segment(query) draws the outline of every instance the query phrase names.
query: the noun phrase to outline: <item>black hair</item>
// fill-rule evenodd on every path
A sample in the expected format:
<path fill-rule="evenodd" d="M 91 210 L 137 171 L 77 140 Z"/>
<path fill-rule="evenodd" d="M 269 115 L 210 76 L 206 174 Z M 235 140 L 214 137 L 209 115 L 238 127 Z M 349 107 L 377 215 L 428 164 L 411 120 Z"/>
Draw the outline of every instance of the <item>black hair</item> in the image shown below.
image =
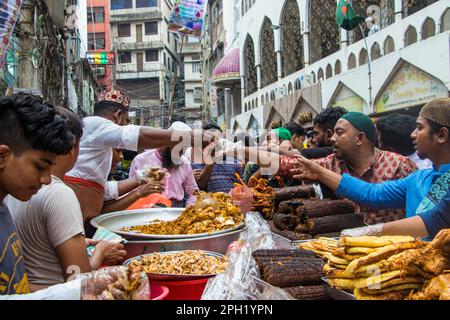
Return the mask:
<path fill-rule="evenodd" d="M 314 131 L 311 130 L 307 132 L 307 135 L 306 133 L 307 138 L 313 138 L 314 136 Z"/>
<path fill-rule="evenodd" d="M 296 135 L 300 136 L 304 136 L 305 134 L 305 129 L 299 124 L 293 121 L 292 121 L 288 123 L 283 127 L 286 129 L 290 132 L 292 136 Z"/>
<path fill-rule="evenodd" d="M 65 119 L 57 114 L 55 109 L 51 104 L 44 102 L 41 98 L 31 95 L 21 94 L 5 97 L 0 97 L 0 145 L 7 145 L 18 155 L 27 150 L 32 149 L 53 153 L 57 155 L 67 154 L 72 148 L 75 139 L 73 135 L 67 128 Z"/>
<path fill-rule="evenodd" d="M 175 122 L 181 122 L 186 123 L 186 117 L 184 115 L 174 114 L 171 117 L 170 125 L 171 125 Z"/>
<path fill-rule="evenodd" d="M 317 125 L 326 131 L 326 130 L 330 130 L 334 131 L 336 124 L 339 120 L 341 118 L 346 114 L 349 112 L 344 108 L 340 107 L 330 107 L 322 111 L 313 121 L 315 126 L 316 125 Z"/>
<path fill-rule="evenodd" d="M 66 124 L 67 128 L 74 136 L 76 140 L 80 140 L 83 134 L 83 124 L 81 119 L 79 115 L 73 112 L 68 109 L 56 106 L 55 108 L 58 114 L 62 116 L 66 120 Z"/>
<path fill-rule="evenodd" d="M 105 115 L 108 113 L 116 113 L 117 111 L 121 111 L 125 113 L 129 112 L 128 111 L 122 104 L 110 101 L 100 101 L 95 104 L 94 109 L 94 114 L 97 115 Z"/>
<path fill-rule="evenodd" d="M 411 138 L 411 134 L 416 130 L 416 118 L 410 115 L 394 113 L 381 118 L 377 121 L 376 126 L 380 134 L 380 138 L 384 146 L 392 148 L 393 151 L 404 156 L 408 156 L 414 153 L 415 151 L 414 145 Z"/>
<path fill-rule="evenodd" d="M 427 120 L 430 127 L 430 136 L 434 135 L 438 135 L 441 129 L 446 128 L 449 132 L 450 134 L 450 127 L 439 124 L 438 123 L 428 119 L 425 120 Z M 449 140 L 448 142 L 450 142 L 450 137 Z"/>
<path fill-rule="evenodd" d="M 213 123 L 209 123 L 203 126 L 203 130 L 207 131 L 208 130 L 220 130 L 218 131 L 222 132 L 222 130 L 217 124 Z"/>

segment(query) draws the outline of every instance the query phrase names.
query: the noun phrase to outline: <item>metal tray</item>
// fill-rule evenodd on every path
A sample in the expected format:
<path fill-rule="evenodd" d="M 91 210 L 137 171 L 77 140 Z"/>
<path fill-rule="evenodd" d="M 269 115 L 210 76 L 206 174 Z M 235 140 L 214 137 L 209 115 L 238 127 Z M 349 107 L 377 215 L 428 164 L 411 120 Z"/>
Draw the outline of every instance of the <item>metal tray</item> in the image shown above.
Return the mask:
<path fill-rule="evenodd" d="M 180 274 L 166 274 L 146 273 L 150 281 L 186 281 L 204 279 L 211 278 L 217 276 L 217 274 L 196 275 Z M 130 264 L 135 260 L 140 260 L 144 257 L 153 255 L 156 253 L 147 254 L 135 257 L 128 260 L 123 263 L 124 266 L 128 266 Z M 217 257 L 220 258 L 224 258 L 224 255 L 218 253 L 201 250 L 198 250 L 205 252 L 207 256 Z M 170 252 L 163 252 L 158 254 L 167 255 L 182 252 L 184 251 L 172 251 Z"/>
<path fill-rule="evenodd" d="M 329 285 L 327 278 L 322 278 L 322 279 L 326 284 L 327 291 L 330 296 L 333 300 L 344 301 L 357 300 L 355 296 L 345 291 L 334 288 L 333 287 Z"/>
<path fill-rule="evenodd" d="M 146 209 L 118 212 L 102 215 L 91 220 L 91 225 L 96 228 L 102 227 L 108 230 L 120 235 L 128 240 L 160 240 L 183 239 L 199 238 L 204 237 L 232 232 L 245 227 L 244 223 L 236 227 L 211 233 L 187 235 L 152 235 L 130 232 L 121 231 L 122 228 L 150 224 L 155 220 L 164 221 L 172 221 L 178 218 L 184 210 L 183 208 L 160 208 L 156 209 Z"/>

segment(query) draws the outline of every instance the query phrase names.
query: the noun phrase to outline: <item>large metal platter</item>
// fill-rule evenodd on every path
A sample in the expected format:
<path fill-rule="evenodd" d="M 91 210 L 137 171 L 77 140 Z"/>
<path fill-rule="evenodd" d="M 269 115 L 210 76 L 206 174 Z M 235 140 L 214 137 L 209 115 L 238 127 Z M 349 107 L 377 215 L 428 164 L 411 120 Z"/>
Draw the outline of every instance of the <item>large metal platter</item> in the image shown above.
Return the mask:
<path fill-rule="evenodd" d="M 180 208 L 160 208 L 156 209 L 145 209 L 129 211 L 124 211 L 102 215 L 91 220 L 92 227 L 98 228 L 101 227 L 120 235 L 128 240 L 159 240 L 182 239 L 191 239 L 223 234 L 235 231 L 243 228 L 245 225 L 244 223 L 236 227 L 225 230 L 209 233 L 189 235 L 149 235 L 145 234 L 121 231 L 123 228 L 149 224 L 156 220 L 163 221 L 172 221 L 178 218 L 184 209 Z"/>
<path fill-rule="evenodd" d="M 186 281 L 204 279 L 211 278 L 217 276 L 217 274 L 194 275 L 182 274 L 166 274 L 146 273 L 150 281 Z M 148 254 L 132 258 L 128 260 L 123 263 L 124 266 L 128 266 L 132 261 L 137 260 L 142 260 L 143 257 L 154 255 L 154 253 Z M 224 258 L 225 256 L 221 254 L 213 252 L 198 250 L 205 252 L 205 255 L 220 258 Z M 184 251 L 173 251 L 171 252 L 163 252 L 158 254 L 167 255 L 182 252 Z"/>

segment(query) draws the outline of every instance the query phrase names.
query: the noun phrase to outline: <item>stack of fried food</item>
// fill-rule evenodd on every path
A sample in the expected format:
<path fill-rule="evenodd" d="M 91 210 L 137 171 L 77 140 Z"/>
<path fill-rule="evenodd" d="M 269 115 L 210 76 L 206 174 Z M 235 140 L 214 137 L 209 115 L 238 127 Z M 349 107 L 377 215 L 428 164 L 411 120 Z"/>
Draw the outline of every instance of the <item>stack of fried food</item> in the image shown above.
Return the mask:
<path fill-rule="evenodd" d="M 438 299 L 449 298 L 449 278 L 446 273 L 450 270 L 450 230 L 443 230 L 432 242 L 427 244 L 421 240 L 403 236 L 393 237 L 388 236 L 382 237 L 346 237 L 339 240 L 337 248 L 332 252 L 319 252 L 327 261 L 324 271 L 331 286 L 340 289 L 352 292 L 358 300 L 390 300 L 417 299 Z"/>
<path fill-rule="evenodd" d="M 298 246 L 301 249 L 308 250 L 313 252 L 317 255 L 323 258 L 326 258 L 326 256 L 333 253 L 338 247 L 338 240 L 331 238 L 323 237 L 319 237 L 317 240 L 305 242 L 303 243 L 299 243 Z"/>
<path fill-rule="evenodd" d="M 254 187 L 251 188 L 253 193 L 254 199 L 252 210 L 261 213 L 265 219 L 272 220 L 275 210 L 275 200 L 274 189 L 268 185 L 268 180 L 264 179 L 259 179 L 252 177 L 249 182 L 253 182 Z"/>
<path fill-rule="evenodd" d="M 144 234 L 157 235 L 179 235 L 211 233 L 219 231 L 226 230 L 236 227 L 244 223 L 244 217 L 240 208 L 234 204 L 232 197 L 223 193 L 199 193 L 196 204 L 185 209 L 177 220 L 165 222 L 155 221 L 151 224 L 123 228 L 122 231 L 132 232 Z"/>
<path fill-rule="evenodd" d="M 295 298 L 299 300 L 326 300 L 330 298 L 321 279 L 324 275 L 323 270 L 323 259 L 316 257 L 311 251 L 301 250 L 277 249 L 275 250 L 259 250 L 254 252 L 253 256 L 259 268 L 261 279 L 274 286 L 281 288 Z"/>

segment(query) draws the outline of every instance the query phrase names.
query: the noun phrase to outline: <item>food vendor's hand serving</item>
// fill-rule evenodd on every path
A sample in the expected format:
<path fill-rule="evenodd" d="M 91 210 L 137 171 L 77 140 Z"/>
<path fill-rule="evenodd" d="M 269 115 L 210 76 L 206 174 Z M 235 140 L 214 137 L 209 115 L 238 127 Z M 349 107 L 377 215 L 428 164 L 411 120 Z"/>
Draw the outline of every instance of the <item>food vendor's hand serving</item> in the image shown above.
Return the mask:
<path fill-rule="evenodd" d="M 298 166 L 296 169 L 291 170 L 291 174 L 292 172 L 294 174 L 293 178 L 297 180 L 309 180 L 316 181 L 320 179 L 320 170 L 323 168 L 317 164 L 313 161 L 307 159 L 301 156 L 297 156 Z"/>
<path fill-rule="evenodd" d="M 142 198 L 144 198 L 152 194 L 160 194 L 164 193 L 165 190 L 165 186 L 162 181 L 159 182 L 153 181 L 145 184 L 141 186 L 136 189 L 136 193 Z"/>

